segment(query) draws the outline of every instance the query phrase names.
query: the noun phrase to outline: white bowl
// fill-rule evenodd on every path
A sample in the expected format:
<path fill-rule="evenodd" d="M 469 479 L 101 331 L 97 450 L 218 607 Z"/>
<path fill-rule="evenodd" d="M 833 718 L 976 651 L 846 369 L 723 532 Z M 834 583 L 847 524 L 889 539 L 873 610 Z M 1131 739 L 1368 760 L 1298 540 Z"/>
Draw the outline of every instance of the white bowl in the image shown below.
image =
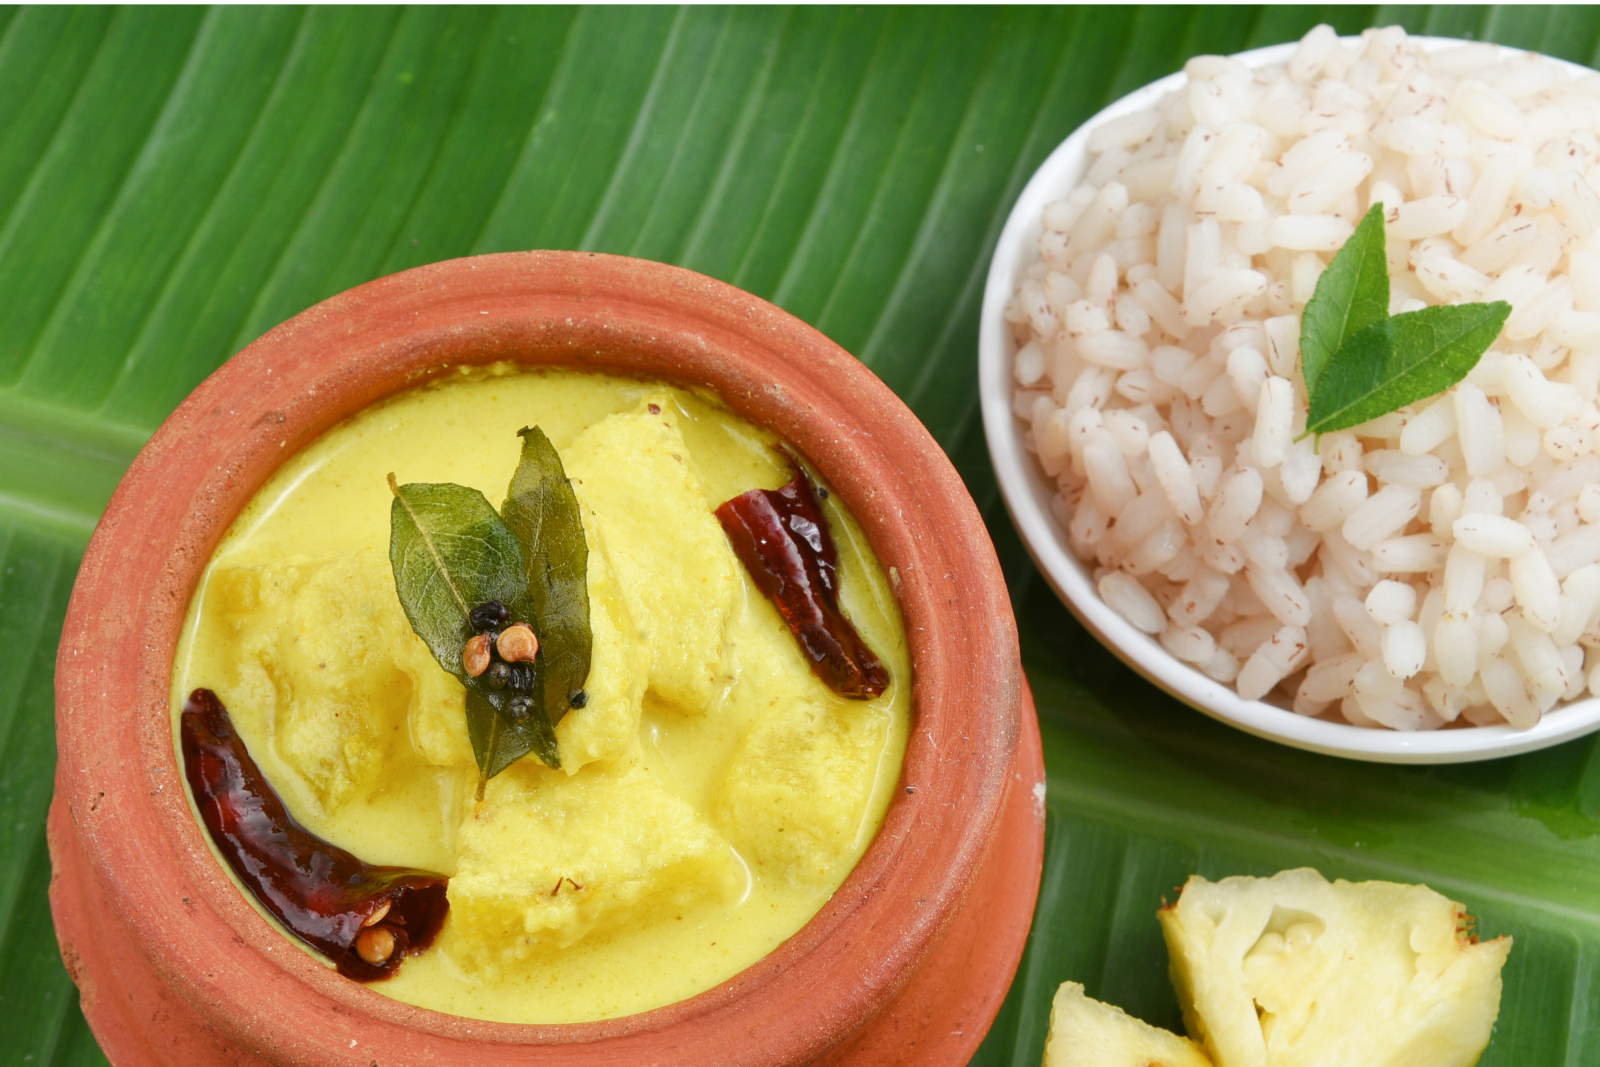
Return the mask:
<path fill-rule="evenodd" d="M 1124 662 L 1172 695 L 1208 715 L 1253 734 L 1302 749 L 1363 760 L 1393 763 L 1452 763 L 1497 758 L 1547 747 L 1600 729 L 1600 699 L 1591 698 L 1556 707 L 1531 729 L 1521 731 L 1508 726 L 1464 727 L 1425 732 L 1403 732 L 1359 727 L 1302 716 L 1261 701 L 1250 701 L 1171 655 L 1153 638 L 1132 626 L 1100 599 L 1085 565 L 1072 553 L 1049 504 L 1054 488 L 1022 443 L 1020 424 L 1012 412 L 1014 342 L 1002 316 L 1020 271 L 1036 260 L 1042 210 L 1048 202 L 1065 197 L 1088 167 L 1088 133 L 1106 121 L 1150 106 L 1187 79 L 1181 72 L 1150 84 L 1108 106 L 1081 126 L 1046 159 L 1024 189 L 1010 213 L 995 250 L 986 283 L 979 336 L 980 395 L 988 447 L 1007 507 L 1024 541 L 1048 582 L 1077 618 Z M 1288 61 L 1296 42 L 1244 52 L 1235 57 L 1252 67 Z M 1468 43 L 1449 39 L 1413 37 L 1430 51 Z M 1574 64 L 1563 64 L 1586 74 L 1592 71 Z"/>

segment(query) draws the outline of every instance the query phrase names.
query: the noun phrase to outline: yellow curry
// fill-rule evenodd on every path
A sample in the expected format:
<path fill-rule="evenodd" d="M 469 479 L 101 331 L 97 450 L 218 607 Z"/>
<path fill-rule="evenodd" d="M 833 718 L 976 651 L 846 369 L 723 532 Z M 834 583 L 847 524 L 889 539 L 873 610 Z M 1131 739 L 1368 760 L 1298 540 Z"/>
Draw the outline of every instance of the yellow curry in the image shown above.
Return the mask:
<path fill-rule="evenodd" d="M 892 674 L 890 689 L 870 702 L 838 698 L 813 674 L 775 608 L 750 584 L 712 510 L 751 487 L 777 488 L 791 477 L 775 437 L 734 417 L 714 396 L 578 371 L 526 372 L 499 366 L 455 375 L 363 411 L 287 461 L 235 522 L 214 555 L 191 606 L 173 672 L 174 721 L 191 689 L 215 689 L 263 772 L 305 828 L 371 863 L 417 867 L 449 875 L 449 917 L 437 943 L 373 989 L 402 1001 L 463 1016 L 526 1023 L 574 1022 L 627 1015 L 688 998 L 752 965 L 797 931 L 844 881 L 877 831 L 898 779 L 910 717 L 910 670 L 902 623 L 887 581 L 854 521 L 831 497 L 825 506 L 840 558 L 843 609 Z M 462 685 L 439 667 L 400 609 L 388 557 L 391 471 L 405 482 L 457 482 L 499 501 L 518 458 L 517 429 L 535 423 L 547 433 L 573 482 L 586 530 L 593 647 L 586 702 L 558 723 L 559 771 L 526 757 L 489 782 L 484 801 L 474 803 L 478 774 L 465 727 Z"/>

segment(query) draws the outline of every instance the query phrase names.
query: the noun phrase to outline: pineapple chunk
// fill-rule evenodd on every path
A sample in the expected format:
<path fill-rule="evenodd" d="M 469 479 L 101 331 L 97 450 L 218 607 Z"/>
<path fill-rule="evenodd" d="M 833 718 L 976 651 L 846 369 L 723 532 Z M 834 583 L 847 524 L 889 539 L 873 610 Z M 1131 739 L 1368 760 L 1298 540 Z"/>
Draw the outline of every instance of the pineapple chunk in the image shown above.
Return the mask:
<path fill-rule="evenodd" d="M 1512 944 L 1506 937 L 1478 945 L 1466 934 L 1464 908 L 1424 886 L 1377 882 L 1329 882 L 1313 869 L 1297 869 L 1266 878 L 1232 877 L 1217 883 L 1191 876 L 1177 903 L 1158 913 L 1171 955 L 1172 974 L 1190 1034 L 1201 1040 L 1217 1067 L 1468 1067 L 1475 1063 L 1489 1041 L 1501 994 L 1500 971 Z"/>
<path fill-rule="evenodd" d="M 472 971 L 489 971 L 580 940 L 685 916 L 691 909 L 735 898 L 747 888 L 744 870 L 729 845 L 687 804 L 672 795 L 643 767 L 596 762 L 570 777 L 524 759 L 490 781 L 486 798 L 465 820 L 459 831 L 459 868 L 449 884 L 451 955 Z"/>
<path fill-rule="evenodd" d="M 719 827 L 759 869 L 791 885 L 824 885 L 836 879 L 841 862 L 854 862 L 865 843 L 859 840 L 874 781 L 874 764 L 887 727 L 886 716 L 844 712 L 821 701 L 793 700 L 782 703 L 753 729 L 734 757 L 713 810 Z"/>
<path fill-rule="evenodd" d="M 650 659 L 650 649 L 637 629 L 599 540 L 599 521 L 580 498 L 583 522 L 590 546 L 587 567 L 587 588 L 590 605 L 592 638 L 590 670 L 584 686 L 588 698 L 584 708 L 568 710 L 555 728 L 562 769 L 571 776 L 593 761 L 623 757 L 637 741 Z"/>
<path fill-rule="evenodd" d="M 678 410 L 665 392 L 648 395 L 635 413 L 611 415 L 585 430 L 563 453 L 563 463 L 585 508 L 585 522 L 593 521 L 623 602 L 650 649 L 649 691 L 687 715 L 704 713 L 718 689 L 725 626 L 740 590 L 739 566 L 694 472 L 682 433 L 677 426 Z"/>
<path fill-rule="evenodd" d="M 230 676 L 213 679 L 252 736 L 268 738 L 272 752 L 302 780 L 324 812 L 331 812 L 374 789 L 383 764 L 412 737 L 441 764 L 472 756 L 462 727 L 441 733 L 439 723 L 461 721 L 463 702 L 461 687 L 437 667 L 422 641 L 414 635 L 397 601 L 387 558 L 371 550 L 329 560 L 300 560 L 219 567 L 210 580 L 204 610 L 233 652 L 228 658 Z"/>
<path fill-rule="evenodd" d="M 1121 1009 L 1087 998 L 1081 984 L 1068 982 L 1061 985 L 1053 1000 L 1042 1067 L 1213 1067 L 1205 1055 L 1188 1039 L 1149 1025 L 1124 1013 Z"/>
<path fill-rule="evenodd" d="M 892 722 L 887 712 L 871 704 L 837 698 L 817 679 L 778 612 L 763 598 L 749 603 L 743 616 L 730 626 L 729 661 L 734 679 L 717 713 L 731 729 L 743 729 L 743 736 L 725 764 L 709 808 L 716 825 L 735 848 L 765 876 L 793 886 L 817 886 L 835 882 L 856 862 L 871 835 L 863 832 L 877 776 L 877 764 Z"/>

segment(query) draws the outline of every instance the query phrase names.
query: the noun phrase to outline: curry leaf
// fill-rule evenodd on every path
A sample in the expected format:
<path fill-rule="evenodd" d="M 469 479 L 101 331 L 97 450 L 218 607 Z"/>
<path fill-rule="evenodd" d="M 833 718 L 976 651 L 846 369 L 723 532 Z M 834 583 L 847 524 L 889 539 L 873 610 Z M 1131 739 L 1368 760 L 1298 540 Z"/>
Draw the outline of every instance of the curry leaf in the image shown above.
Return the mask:
<path fill-rule="evenodd" d="M 542 430 L 535 426 L 518 431 L 522 439 L 521 456 L 502 509 L 504 520 L 520 541 L 526 573 L 527 592 L 547 669 L 540 672 L 544 691 L 536 706 L 542 707 L 551 727 L 565 715 L 573 695 L 584 687 L 590 668 L 592 640 L 587 582 L 587 546 L 579 505 L 558 454 Z"/>
<path fill-rule="evenodd" d="M 462 652 L 473 631 L 468 615 L 472 609 L 487 601 L 498 600 L 510 607 L 525 600 L 524 566 L 519 542 L 480 491 L 457 485 L 416 483 L 398 486 L 390 474 L 392 492 L 390 559 L 400 602 L 412 626 L 445 670 L 465 680 Z"/>
<path fill-rule="evenodd" d="M 467 675 L 462 653 L 473 632 L 468 613 L 476 606 L 495 599 L 506 605 L 515 618 L 533 619 L 520 541 L 478 490 L 452 484 L 398 484 L 390 474 L 392 492 L 390 557 L 398 598 L 415 632 L 423 639 L 440 665 L 467 688 L 467 719 L 482 782 L 534 749 L 547 765 L 557 766 L 555 742 L 540 714 L 518 724 L 510 713 L 511 691 L 492 689 L 484 679 Z"/>
<path fill-rule="evenodd" d="M 1512 309 L 1509 304 L 1501 302 L 1430 307 L 1384 319 L 1352 336 L 1328 363 L 1311 395 L 1307 432 L 1319 434 L 1349 428 L 1445 390 L 1466 376 L 1498 335 Z"/>
<path fill-rule="evenodd" d="M 1301 367 L 1308 393 L 1315 395 L 1321 377 L 1334 357 L 1353 336 L 1387 318 L 1390 295 L 1382 203 L 1374 204 L 1319 278 L 1301 319 Z"/>
<path fill-rule="evenodd" d="M 483 782 L 492 778 L 516 761 L 531 752 L 552 768 L 559 767 L 556 738 L 550 724 L 537 710 L 519 723 L 496 707 L 489 698 L 500 694 L 472 683 L 467 688 L 465 708 L 468 733 Z M 534 705 L 538 710 L 543 705 L 544 675 L 542 671 L 536 674 Z"/>

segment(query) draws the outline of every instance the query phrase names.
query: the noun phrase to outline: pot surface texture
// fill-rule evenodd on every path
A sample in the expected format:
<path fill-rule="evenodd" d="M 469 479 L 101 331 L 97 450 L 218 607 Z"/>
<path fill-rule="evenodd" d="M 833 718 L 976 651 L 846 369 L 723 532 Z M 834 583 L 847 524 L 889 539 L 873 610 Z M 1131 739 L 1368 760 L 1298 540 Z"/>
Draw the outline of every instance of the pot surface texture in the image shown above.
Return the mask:
<path fill-rule="evenodd" d="M 68 611 L 56 673 L 59 764 L 50 819 L 51 905 L 63 954 L 97 1039 L 117 1067 L 221 1063 L 294 1065 L 525 1064 L 534 1049 L 540 1064 L 963 1064 L 978 1047 L 1015 973 L 1034 910 L 1043 852 L 1043 764 L 1006 587 L 981 518 L 949 460 L 905 405 L 858 361 L 811 327 L 760 299 L 696 273 L 647 261 L 584 253 L 530 252 L 452 260 L 379 279 L 318 304 L 252 343 L 193 392 L 140 453 L 109 505 L 85 556 Z M 502 362 L 590 369 L 713 389 L 734 412 L 779 434 L 802 452 L 855 515 L 897 592 L 913 668 L 914 721 L 900 785 L 878 836 L 840 890 L 807 925 L 764 960 L 696 997 L 637 1015 L 590 1023 L 536 1026 L 484 1022 L 414 1008 L 342 978 L 286 940 L 245 901 L 217 863 L 192 813 L 174 752 L 169 707 L 173 652 L 196 582 L 230 523 L 282 461 L 364 406 L 462 367 Z"/>

